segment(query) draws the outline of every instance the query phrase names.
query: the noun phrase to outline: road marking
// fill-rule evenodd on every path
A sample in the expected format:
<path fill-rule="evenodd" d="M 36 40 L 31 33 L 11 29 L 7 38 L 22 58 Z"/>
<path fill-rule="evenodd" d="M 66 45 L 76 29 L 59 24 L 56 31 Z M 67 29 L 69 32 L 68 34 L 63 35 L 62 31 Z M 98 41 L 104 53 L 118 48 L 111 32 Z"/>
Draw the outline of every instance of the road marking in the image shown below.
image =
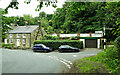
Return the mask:
<path fill-rule="evenodd" d="M 67 63 L 61 60 L 59 61 L 63 63 L 70 69 L 72 67 Z"/>
<path fill-rule="evenodd" d="M 62 60 L 66 62 L 67 62 L 72 65 L 72 62 L 68 60 L 61 58 L 60 59 Z"/>
<path fill-rule="evenodd" d="M 77 55 L 73 55 L 73 57 L 77 57 Z"/>
<path fill-rule="evenodd" d="M 49 56 L 50 58 L 54 58 L 64 64 L 70 69 L 72 67 L 69 65 L 73 65 L 71 64 L 73 63 L 67 60 L 62 58 L 58 58 L 55 56 Z"/>

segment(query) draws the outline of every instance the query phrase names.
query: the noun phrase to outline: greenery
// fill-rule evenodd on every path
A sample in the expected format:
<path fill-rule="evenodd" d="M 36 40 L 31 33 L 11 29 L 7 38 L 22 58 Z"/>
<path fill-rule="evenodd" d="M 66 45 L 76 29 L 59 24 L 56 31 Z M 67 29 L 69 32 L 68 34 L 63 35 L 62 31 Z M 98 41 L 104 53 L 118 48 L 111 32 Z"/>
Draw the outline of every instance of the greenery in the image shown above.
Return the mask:
<path fill-rule="evenodd" d="M 12 49 L 14 46 L 14 44 L 8 44 L 10 43 L 6 44 L 2 43 L 2 47 Z"/>
<path fill-rule="evenodd" d="M 106 35 L 107 41 L 113 41 L 116 37 L 120 35 L 120 27 L 119 22 L 120 24 L 119 19 L 120 19 L 119 15 L 119 11 L 118 11 L 120 8 L 119 9 L 120 2 L 66 2 L 63 6 L 63 8 L 57 8 L 52 18 L 52 27 L 53 27 L 55 32 L 58 33 L 88 33 L 103 30 L 104 24 L 106 27 L 107 28 L 113 28 L 113 30 L 109 31 L 111 30 L 106 30 Z"/>
<path fill-rule="evenodd" d="M 118 9 L 119 10 L 120 10 L 119 5 L 120 5 L 120 1 L 118 2 L 65 2 L 65 3 L 62 8 L 57 8 L 54 14 L 47 14 L 44 12 L 40 12 L 38 17 L 34 17 L 34 18 L 30 15 L 25 15 L 22 17 L 18 16 L 12 17 L 7 17 L 3 16 L 3 19 L 2 24 L 4 28 L 3 29 L 3 38 L 6 38 L 4 34 L 4 33 L 10 29 L 9 25 L 11 25 L 11 23 L 21 25 L 19 26 L 25 25 L 25 20 L 29 21 L 28 22 L 28 25 L 35 25 L 39 24 L 37 22 L 39 19 L 43 28 L 48 34 L 59 33 L 88 33 L 103 30 L 103 27 L 106 26 L 106 28 L 112 28 L 112 30 L 106 30 L 106 38 L 108 42 L 110 41 L 114 41 L 117 36 L 120 36 L 120 17 Z M 40 10 L 43 5 L 49 6 L 50 5 L 54 3 L 50 2 L 46 2 L 42 1 L 44 2 L 40 2 L 40 7 L 39 7 L 36 9 L 37 11 Z M 11 8 L 11 7 L 16 9 L 17 7 L 16 5 L 20 4 L 16 2 L 13 2 L 7 7 Z M 3 14 L 7 14 L 7 11 L 6 13 L 4 9 L 3 11 Z M 29 4 L 30 2 L 29 0 L 28 2 L 24 2 Z M 56 0 L 55 3 L 57 2 Z"/>
<path fill-rule="evenodd" d="M 75 37 L 70 37 L 70 40 L 76 40 L 80 38 L 77 36 Z"/>
<path fill-rule="evenodd" d="M 59 46 L 62 45 L 68 45 L 82 49 L 83 47 L 83 42 L 82 41 L 74 40 L 37 40 L 33 43 L 36 44 L 43 44 L 49 47 L 50 47 L 55 50 L 58 49 Z"/>
<path fill-rule="evenodd" d="M 42 40 L 59 40 L 59 36 L 54 36 L 50 35 L 46 35 L 42 37 Z"/>
<path fill-rule="evenodd" d="M 118 37 L 115 41 L 116 46 L 115 44 L 115 47 L 110 47 L 106 49 L 105 50 L 105 51 L 98 53 L 97 56 L 87 57 L 79 60 L 77 61 L 82 61 L 82 62 L 77 63 L 76 67 L 78 65 L 84 64 L 83 63 L 83 61 L 94 62 L 97 63 L 103 64 L 107 69 L 110 73 L 118 73 L 119 75 L 120 71 L 120 47 L 119 49 L 120 45 L 120 44 L 116 44 L 117 43 L 120 43 L 120 39 L 119 41 L 120 37 Z M 88 63 L 86 64 L 85 65 L 86 68 L 84 68 L 82 69 L 83 71 L 90 70 L 88 71 L 86 72 L 89 72 L 91 70 L 93 69 L 89 66 L 86 66 L 87 64 L 91 64 L 89 63 Z M 80 71 L 81 69 L 80 65 L 79 67 Z M 92 64 L 93 67 L 95 64 Z"/>
<path fill-rule="evenodd" d="M 72 68 L 67 72 L 70 73 L 108 73 L 108 71 L 102 64 L 91 61 L 87 60 L 81 60 L 83 59 L 76 61 L 75 61 L 72 66 Z"/>

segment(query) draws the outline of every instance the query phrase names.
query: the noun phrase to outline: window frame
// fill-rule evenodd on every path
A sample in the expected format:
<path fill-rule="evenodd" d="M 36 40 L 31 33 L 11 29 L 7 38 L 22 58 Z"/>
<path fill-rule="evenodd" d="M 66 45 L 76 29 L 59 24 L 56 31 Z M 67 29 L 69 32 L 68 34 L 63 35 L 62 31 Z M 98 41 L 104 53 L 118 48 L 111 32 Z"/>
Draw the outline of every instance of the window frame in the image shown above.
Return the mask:
<path fill-rule="evenodd" d="M 17 33 L 17 37 L 20 37 L 20 35 L 21 34 Z"/>
<path fill-rule="evenodd" d="M 8 35 L 10 36 L 11 39 L 13 35 L 13 34 Z"/>
<path fill-rule="evenodd" d="M 26 44 L 26 39 L 23 39 L 22 42 L 24 44 Z"/>
<path fill-rule="evenodd" d="M 24 34 L 23 32 L 23 38 L 27 37 L 26 36 L 25 32 Z"/>
<path fill-rule="evenodd" d="M 10 44 L 14 43 L 13 42 L 12 38 L 11 40 L 10 38 Z"/>

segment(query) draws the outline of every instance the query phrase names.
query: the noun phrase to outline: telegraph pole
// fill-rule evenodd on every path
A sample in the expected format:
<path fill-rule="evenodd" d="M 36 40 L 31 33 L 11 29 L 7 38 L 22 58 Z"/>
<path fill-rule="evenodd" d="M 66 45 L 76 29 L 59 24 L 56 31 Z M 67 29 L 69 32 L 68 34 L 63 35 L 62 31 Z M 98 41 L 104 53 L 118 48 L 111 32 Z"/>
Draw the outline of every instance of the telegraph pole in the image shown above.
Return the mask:
<path fill-rule="evenodd" d="M 105 36 L 105 24 L 103 29 L 104 31 L 104 49 L 106 49 L 106 44 L 105 46 L 106 41 Z"/>

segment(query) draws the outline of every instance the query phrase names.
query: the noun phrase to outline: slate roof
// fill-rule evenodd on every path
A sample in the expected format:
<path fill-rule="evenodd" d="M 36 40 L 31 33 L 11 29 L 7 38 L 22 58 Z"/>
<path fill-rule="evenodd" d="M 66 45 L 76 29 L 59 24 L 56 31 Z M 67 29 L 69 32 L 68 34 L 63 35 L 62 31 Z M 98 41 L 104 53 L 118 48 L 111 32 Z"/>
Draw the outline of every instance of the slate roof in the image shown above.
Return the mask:
<path fill-rule="evenodd" d="M 30 33 L 36 29 L 36 28 L 40 26 L 37 25 L 31 25 L 27 26 L 16 26 L 12 29 L 14 30 L 9 30 L 8 34 L 9 33 Z"/>

